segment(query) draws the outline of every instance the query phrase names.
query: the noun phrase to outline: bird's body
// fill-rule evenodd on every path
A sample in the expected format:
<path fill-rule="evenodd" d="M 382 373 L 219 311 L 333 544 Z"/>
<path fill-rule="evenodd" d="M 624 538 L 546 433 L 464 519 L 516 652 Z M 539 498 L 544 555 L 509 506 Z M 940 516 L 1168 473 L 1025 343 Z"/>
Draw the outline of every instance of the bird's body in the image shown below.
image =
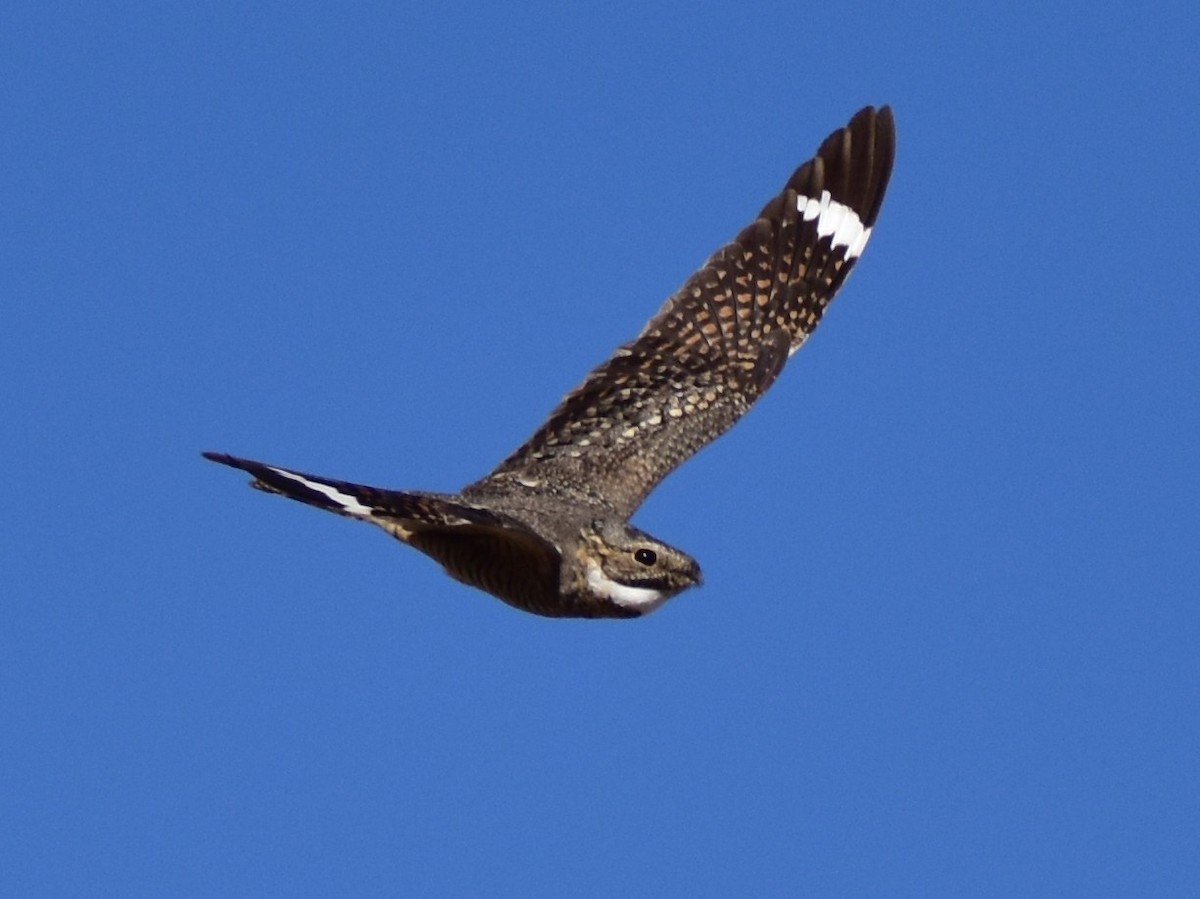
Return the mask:
<path fill-rule="evenodd" d="M 454 495 L 392 491 L 329 479 L 222 454 L 206 453 L 207 458 L 250 472 L 256 487 L 375 524 L 438 561 L 453 578 L 491 593 L 519 609 L 554 617 L 638 617 L 702 579 L 695 560 L 630 525 L 629 517 L 664 476 L 731 426 L 769 388 L 789 358 L 809 336 L 865 245 L 880 208 L 895 152 L 891 110 L 867 108 L 824 142 L 817 154 L 794 173 L 784 189 L 735 240 L 720 250 L 672 296 L 636 339 L 622 346 L 559 405 L 536 433 L 486 477 Z"/>

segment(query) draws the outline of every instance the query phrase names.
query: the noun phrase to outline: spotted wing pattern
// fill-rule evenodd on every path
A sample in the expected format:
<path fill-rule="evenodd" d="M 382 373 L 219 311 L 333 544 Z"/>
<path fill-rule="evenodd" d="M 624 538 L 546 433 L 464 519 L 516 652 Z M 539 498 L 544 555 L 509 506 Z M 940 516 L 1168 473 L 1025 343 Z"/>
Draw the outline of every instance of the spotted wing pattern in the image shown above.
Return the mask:
<path fill-rule="evenodd" d="M 512 487 L 514 481 L 529 485 L 550 484 L 563 491 L 584 494 L 628 516 L 663 477 L 738 420 L 771 385 L 788 359 L 808 338 L 862 251 L 880 209 L 894 155 L 894 125 L 890 108 L 865 108 L 824 141 L 817 154 L 796 171 L 783 189 L 731 243 L 721 249 L 673 295 L 634 341 L 624 345 L 563 400 L 540 429 L 486 478 L 466 489 L 464 496 Z"/>
<path fill-rule="evenodd" d="M 453 578 L 490 592 L 517 607 L 543 614 L 556 614 L 562 605 L 558 598 L 560 555 L 556 546 L 510 516 L 436 494 L 393 491 L 307 474 L 225 454 L 205 452 L 205 458 L 251 473 L 254 487 L 330 511 L 377 524 L 389 533 L 438 561 Z"/>

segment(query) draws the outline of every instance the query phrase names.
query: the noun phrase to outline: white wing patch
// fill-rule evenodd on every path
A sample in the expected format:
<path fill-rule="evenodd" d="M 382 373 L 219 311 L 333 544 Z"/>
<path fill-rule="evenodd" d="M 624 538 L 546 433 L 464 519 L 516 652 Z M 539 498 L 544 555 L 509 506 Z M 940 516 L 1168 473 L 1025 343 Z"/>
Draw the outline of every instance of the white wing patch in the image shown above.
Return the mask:
<path fill-rule="evenodd" d="M 373 513 L 371 508 L 362 504 L 355 498 L 338 490 L 330 485 L 309 480 L 294 472 L 282 469 L 266 466 L 272 471 L 283 477 L 301 484 L 307 488 L 324 495 L 332 501 L 340 505 L 347 512 L 352 514 L 369 516 Z"/>
<path fill-rule="evenodd" d="M 589 563 L 587 569 L 587 584 L 596 594 L 604 597 L 623 607 L 635 609 L 644 613 L 651 612 L 661 605 L 667 598 L 662 591 L 651 588 L 631 586 L 622 584 L 607 577 L 596 563 Z"/>
<path fill-rule="evenodd" d="M 829 191 L 822 191 L 820 198 L 811 198 L 804 195 L 797 195 L 797 211 L 801 214 L 804 221 L 816 220 L 818 236 L 823 237 L 832 236 L 832 248 L 846 247 L 845 258 L 848 260 L 857 258 L 862 252 L 873 229 L 864 226 L 857 213 L 848 206 L 833 200 Z"/>

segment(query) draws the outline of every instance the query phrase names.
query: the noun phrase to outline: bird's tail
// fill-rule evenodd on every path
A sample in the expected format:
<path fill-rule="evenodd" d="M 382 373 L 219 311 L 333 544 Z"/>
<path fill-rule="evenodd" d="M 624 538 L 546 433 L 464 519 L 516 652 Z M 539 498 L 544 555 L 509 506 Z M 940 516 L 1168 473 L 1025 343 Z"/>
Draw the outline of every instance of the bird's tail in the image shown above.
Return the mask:
<path fill-rule="evenodd" d="M 295 471 L 221 453 L 202 452 L 206 459 L 248 472 L 253 476 L 252 487 L 266 492 L 278 494 L 331 512 L 377 524 L 400 539 L 407 541 L 412 532 L 427 527 L 448 527 L 469 526 L 499 528 L 513 528 L 514 522 L 505 516 L 441 494 L 387 490 Z"/>
<path fill-rule="evenodd" d="M 378 513 L 396 513 L 397 499 L 406 495 L 398 493 L 294 471 L 222 453 L 204 452 L 203 456 L 209 460 L 245 471 L 253 476 L 252 487 L 268 492 L 278 494 L 335 513 L 361 519 L 370 519 Z"/>

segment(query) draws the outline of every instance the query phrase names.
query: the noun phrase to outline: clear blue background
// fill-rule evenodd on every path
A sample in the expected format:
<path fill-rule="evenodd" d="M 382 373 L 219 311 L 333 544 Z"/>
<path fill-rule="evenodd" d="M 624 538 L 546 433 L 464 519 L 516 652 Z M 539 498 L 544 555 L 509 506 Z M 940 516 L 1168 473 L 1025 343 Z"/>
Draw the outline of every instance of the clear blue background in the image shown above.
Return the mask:
<path fill-rule="evenodd" d="M 1004 4 L 614 3 L 576 4 L 25 4 L 0 14 L 0 455 L 4 476 L 0 522 L 0 895 L 288 895 L 1021 896 L 1192 895 L 1200 883 L 1200 529 L 1198 461 L 1200 18 L 1192 5 L 1049 2 Z M 748 419 L 665 482 L 635 520 L 703 561 L 707 583 L 642 622 L 561 622 L 528 617 L 445 578 L 434 564 L 370 529 L 246 490 L 243 477 L 200 460 L 207 448 L 387 486 L 451 490 L 481 475 L 529 434 L 559 397 L 641 325 L 701 260 L 740 229 L 822 139 L 864 103 L 893 103 L 899 126 L 898 165 L 874 241 L 819 332 Z"/>

